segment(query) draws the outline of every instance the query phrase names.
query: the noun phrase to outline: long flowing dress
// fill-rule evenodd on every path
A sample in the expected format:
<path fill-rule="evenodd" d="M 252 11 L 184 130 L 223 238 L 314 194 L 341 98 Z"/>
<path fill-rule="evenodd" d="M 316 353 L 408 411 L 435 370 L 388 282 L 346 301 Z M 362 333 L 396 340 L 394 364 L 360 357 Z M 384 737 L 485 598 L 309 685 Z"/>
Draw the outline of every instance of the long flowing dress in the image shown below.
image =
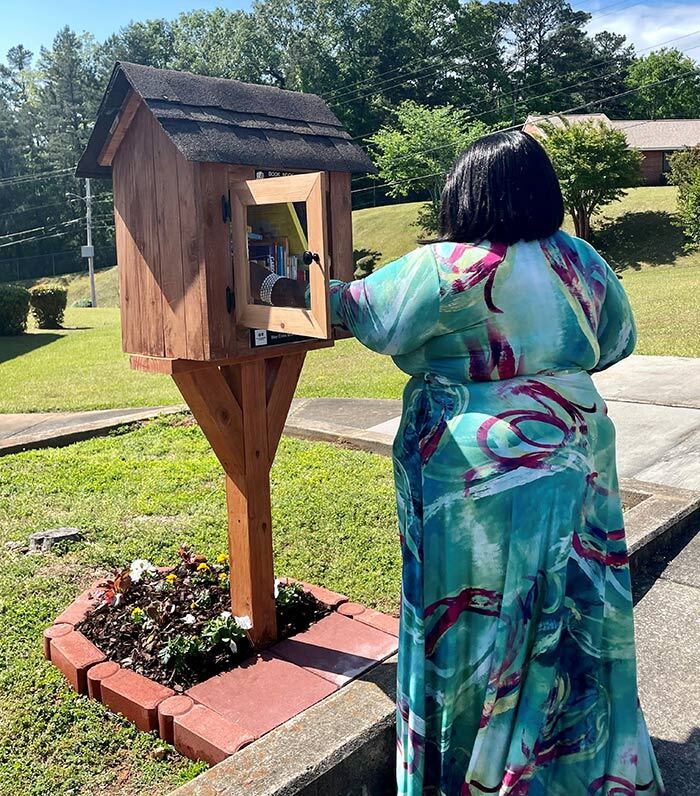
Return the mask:
<path fill-rule="evenodd" d="M 654 796 L 665 792 L 638 699 L 629 567 L 616 469 L 614 428 L 590 375 L 630 355 L 635 343 L 635 323 L 625 294 L 614 272 L 590 245 L 561 231 L 548 239 L 511 245 L 436 243 L 419 248 L 360 281 L 331 283 L 331 316 L 371 349 L 390 356 L 410 377 L 404 392 L 402 418 L 393 454 L 403 563 L 397 692 L 397 785 L 399 794 L 549 796 Z"/>

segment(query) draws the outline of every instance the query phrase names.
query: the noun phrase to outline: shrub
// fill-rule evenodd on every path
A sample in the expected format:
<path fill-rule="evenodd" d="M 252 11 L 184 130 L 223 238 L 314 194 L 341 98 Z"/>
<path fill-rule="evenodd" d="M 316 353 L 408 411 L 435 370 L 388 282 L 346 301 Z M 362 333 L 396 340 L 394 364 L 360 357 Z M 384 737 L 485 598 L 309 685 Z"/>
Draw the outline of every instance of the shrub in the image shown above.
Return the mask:
<path fill-rule="evenodd" d="M 59 284 L 54 283 L 38 284 L 30 289 L 30 302 L 31 310 L 39 329 L 53 329 L 60 328 L 62 323 L 67 301 L 67 288 Z"/>
<path fill-rule="evenodd" d="M 30 298 L 29 292 L 24 287 L 5 284 L 0 286 L 0 335 L 15 335 L 22 334 L 26 329 Z"/>
<path fill-rule="evenodd" d="M 77 300 L 71 305 L 76 308 L 91 308 L 92 304 L 91 299 L 87 298 L 83 298 Z"/>
<path fill-rule="evenodd" d="M 693 147 L 688 147 L 680 150 L 671 156 L 669 161 L 671 167 L 670 178 L 670 182 L 679 187 L 679 201 L 682 205 L 688 190 L 695 179 L 697 173 L 700 172 L 700 145 Z"/>
<path fill-rule="evenodd" d="M 684 193 L 682 202 L 679 203 L 679 214 L 683 224 L 684 233 L 690 240 L 689 248 L 694 248 L 700 246 L 700 168 L 698 168 L 692 181 L 688 185 Z"/>

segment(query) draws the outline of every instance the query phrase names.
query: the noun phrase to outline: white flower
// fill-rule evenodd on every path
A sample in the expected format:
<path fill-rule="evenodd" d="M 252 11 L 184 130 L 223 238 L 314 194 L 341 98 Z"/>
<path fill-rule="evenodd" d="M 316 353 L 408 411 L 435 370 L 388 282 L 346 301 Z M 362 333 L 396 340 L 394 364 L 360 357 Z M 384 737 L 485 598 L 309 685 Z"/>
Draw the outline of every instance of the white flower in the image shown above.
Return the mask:
<path fill-rule="evenodd" d="M 193 625 L 196 621 L 196 620 L 195 616 L 190 613 L 189 613 L 183 617 L 183 622 L 188 625 Z"/>
<path fill-rule="evenodd" d="M 231 612 L 229 611 L 225 611 L 221 612 L 220 617 L 222 620 L 226 620 L 230 618 L 231 616 Z"/>
<path fill-rule="evenodd" d="M 279 590 L 280 580 L 276 577 L 274 580 L 274 597 L 277 598 L 279 594 Z"/>
<path fill-rule="evenodd" d="M 138 559 L 131 562 L 129 573 L 130 577 L 133 582 L 139 582 L 144 574 L 150 575 L 156 573 L 156 567 L 149 561 L 145 559 Z"/>
<path fill-rule="evenodd" d="M 243 616 L 234 616 L 234 620 L 239 627 L 244 630 L 250 630 L 252 627 L 252 623 L 248 614 Z"/>
<path fill-rule="evenodd" d="M 237 645 L 236 645 L 235 641 L 231 640 L 229 642 L 229 646 L 232 653 L 235 654 L 237 653 L 238 649 Z"/>

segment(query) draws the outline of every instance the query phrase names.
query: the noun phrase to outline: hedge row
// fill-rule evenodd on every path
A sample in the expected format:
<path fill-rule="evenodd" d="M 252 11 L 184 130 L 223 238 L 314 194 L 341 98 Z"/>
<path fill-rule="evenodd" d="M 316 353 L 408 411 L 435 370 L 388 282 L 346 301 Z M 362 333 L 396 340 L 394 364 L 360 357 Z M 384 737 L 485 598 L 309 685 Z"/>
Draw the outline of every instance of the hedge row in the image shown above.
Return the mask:
<path fill-rule="evenodd" d="M 63 320 L 67 299 L 67 290 L 63 285 L 47 283 L 34 286 L 28 290 L 22 286 L 7 284 L 0 284 L 0 335 L 18 335 L 26 331 L 28 315 L 30 308 L 37 326 L 42 329 L 53 329 L 60 328 Z"/>

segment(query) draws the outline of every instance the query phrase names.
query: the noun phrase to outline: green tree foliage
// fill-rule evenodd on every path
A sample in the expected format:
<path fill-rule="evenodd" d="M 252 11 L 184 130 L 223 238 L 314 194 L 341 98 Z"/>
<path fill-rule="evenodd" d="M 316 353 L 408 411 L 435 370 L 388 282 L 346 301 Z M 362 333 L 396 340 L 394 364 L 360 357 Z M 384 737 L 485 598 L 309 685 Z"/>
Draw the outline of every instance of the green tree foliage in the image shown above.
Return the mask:
<path fill-rule="evenodd" d="M 436 232 L 440 199 L 444 178 L 458 154 L 477 138 L 485 134 L 489 129 L 481 122 L 470 123 L 466 112 L 447 106 L 428 108 L 409 100 L 402 103 L 397 110 L 394 125 L 382 128 L 369 139 L 375 161 L 379 170 L 379 178 L 388 184 L 387 193 L 393 197 L 404 197 L 418 190 L 428 193 L 429 203 L 418 219 L 420 225 L 428 232 Z"/>
<path fill-rule="evenodd" d="M 638 89 L 629 99 L 630 113 L 638 118 L 695 118 L 700 116 L 700 68 L 690 57 L 675 49 L 663 48 L 636 60 L 630 68 L 627 83 L 630 89 Z M 659 81 L 668 81 L 659 85 L 650 86 Z"/>
<path fill-rule="evenodd" d="M 670 181 L 679 188 L 679 197 L 682 198 L 700 170 L 700 143 L 698 146 L 685 148 L 677 152 L 671 156 L 670 161 L 671 170 L 670 177 Z"/>
<path fill-rule="evenodd" d="M 652 89 L 643 89 L 639 103 L 632 94 L 607 101 L 608 96 L 678 75 L 694 63 L 676 51 L 664 51 L 638 60 L 623 36 L 604 31 L 592 36 L 586 30 L 592 16 L 564 0 L 253 0 L 248 10 L 197 10 L 167 19 L 137 19 L 100 42 L 65 28 L 36 57 L 19 43 L 9 51 L 0 67 L 0 182 L 0 278 L 17 277 L 16 263 L 39 254 L 67 251 L 79 268 L 78 248 L 85 230 L 75 219 L 84 215 L 84 204 L 65 194 L 82 194 L 85 187 L 70 174 L 89 135 L 103 90 L 117 59 L 322 94 L 352 136 L 362 141 L 395 124 L 397 111 L 407 102 L 430 109 L 459 108 L 461 123 L 504 127 L 522 122 L 530 112 L 555 113 L 584 105 L 622 119 L 628 116 L 700 116 L 698 78 L 672 80 Z M 97 253 L 113 248 L 109 181 L 94 181 Z M 411 181 L 410 199 L 430 197 L 437 187 L 429 181 Z M 445 144 L 444 135 L 432 127 L 422 137 L 425 149 Z M 34 228 L 40 232 L 10 240 L 1 236 Z M 47 178 L 11 180 L 41 174 Z"/>
<path fill-rule="evenodd" d="M 519 0 L 510 6 L 507 19 L 508 63 L 511 71 L 512 89 L 511 122 L 516 123 L 535 106 L 545 113 L 560 112 L 624 91 L 624 79 L 632 59 L 633 49 L 625 44 L 625 37 L 604 31 L 591 38 L 584 28 L 591 18 L 591 13 L 573 10 L 570 4 L 564 0 Z"/>
<path fill-rule="evenodd" d="M 71 167 L 75 165 L 85 147 L 90 134 L 100 96 L 95 59 L 95 47 L 93 39 L 86 35 L 80 37 L 66 26 L 57 35 L 50 49 L 42 48 L 38 64 L 39 76 L 36 84 L 37 92 L 37 130 L 43 140 L 45 153 L 53 165 Z"/>
<path fill-rule="evenodd" d="M 601 122 L 587 122 L 571 123 L 563 119 L 558 123 L 546 122 L 539 124 L 544 134 L 543 142 L 553 163 L 561 184 L 566 209 L 573 219 L 576 235 L 586 240 L 590 239 L 590 222 L 592 215 L 605 205 L 622 197 L 625 193 L 625 189 L 637 183 L 640 175 L 641 153 L 628 148 L 625 134 Z"/>
<path fill-rule="evenodd" d="M 700 245 L 700 145 L 692 148 L 687 148 L 676 153 L 670 158 L 671 170 L 671 182 L 678 186 L 678 211 L 683 225 L 684 231 L 690 242 L 692 249 Z"/>
<path fill-rule="evenodd" d="M 688 187 L 683 200 L 679 207 L 679 212 L 683 225 L 684 231 L 690 242 L 689 248 L 695 248 L 700 246 L 700 169 L 695 174 L 694 178 Z"/>

